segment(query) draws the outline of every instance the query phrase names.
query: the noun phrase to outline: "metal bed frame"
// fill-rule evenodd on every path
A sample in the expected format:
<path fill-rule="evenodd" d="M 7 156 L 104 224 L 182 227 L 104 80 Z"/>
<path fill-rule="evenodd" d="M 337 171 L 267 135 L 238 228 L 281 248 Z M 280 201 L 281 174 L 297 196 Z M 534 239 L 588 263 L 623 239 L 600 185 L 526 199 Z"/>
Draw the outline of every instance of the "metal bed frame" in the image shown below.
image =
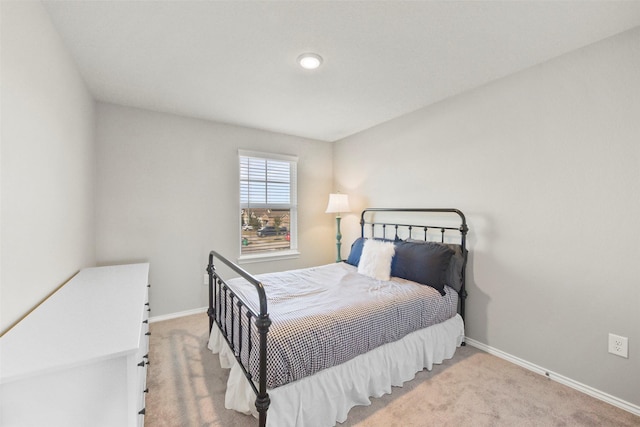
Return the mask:
<path fill-rule="evenodd" d="M 209 317 L 209 333 L 215 323 L 226 340 L 256 396 L 255 404 L 258 414 L 259 427 L 266 427 L 266 417 L 270 402 L 266 384 L 267 360 L 267 335 L 271 322 L 268 311 L 267 298 L 263 284 L 249 273 L 217 252 L 211 250 L 206 270 L 209 276 L 209 307 L 207 312 Z M 466 293 L 465 285 L 465 272 L 467 259 L 466 236 L 468 229 L 465 216 L 460 210 L 451 208 L 368 208 L 362 211 L 360 220 L 361 237 L 365 237 L 365 228 L 370 229 L 370 237 L 376 237 L 376 230 L 382 230 L 381 238 L 387 239 L 387 230 L 391 229 L 393 233 L 392 240 L 398 240 L 401 234 L 413 239 L 413 233 L 421 232 L 423 241 L 431 241 L 434 231 L 440 236 L 440 242 L 445 243 L 445 234 L 452 231 L 457 232 L 464 257 L 462 272 L 462 286 L 460 290 L 458 311 L 464 320 Z M 366 214 L 372 214 L 375 220 L 375 213 L 422 213 L 455 214 L 460 217 L 460 225 L 456 227 L 439 225 L 405 224 L 370 221 L 365 220 Z M 217 271 L 214 262 L 214 258 L 220 261 L 255 287 L 259 301 L 259 311 L 252 309 L 231 289 Z M 258 353 L 258 369 L 259 375 L 257 387 L 249 368 L 243 364 L 243 357 L 249 361 L 256 344 Z M 258 336 L 258 343 L 253 343 L 251 327 L 252 323 Z M 224 319 L 231 319 L 229 327 Z M 243 336 L 247 344 L 243 348 Z M 246 322 L 241 321 L 244 315 Z M 247 325 L 250 331 L 244 330 Z"/>

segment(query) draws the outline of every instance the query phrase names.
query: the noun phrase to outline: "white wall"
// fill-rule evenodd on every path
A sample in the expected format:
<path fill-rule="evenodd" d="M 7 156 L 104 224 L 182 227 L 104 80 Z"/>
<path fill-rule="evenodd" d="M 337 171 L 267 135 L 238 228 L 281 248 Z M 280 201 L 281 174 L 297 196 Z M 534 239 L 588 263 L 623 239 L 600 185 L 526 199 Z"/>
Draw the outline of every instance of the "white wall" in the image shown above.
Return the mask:
<path fill-rule="evenodd" d="M 97 257 L 99 265 L 144 260 L 151 262 L 150 272 L 152 316 L 158 316 L 207 306 L 207 287 L 202 284 L 209 251 L 215 250 L 235 261 L 240 252 L 239 221 L 239 189 L 238 148 L 298 156 L 298 225 L 300 258 L 292 260 L 264 262 L 242 265 L 251 273 L 297 268 L 331 262 L 334 258 L 334 218 L 324 212 L 329 194 L 333 189 L 332 144 L 223 124 L 107 104 L 99 103 L 97 109 L 97 150 L 99 161 L 97 187 Z"/>
<path fill-rule="evenodd" d="M 467 335 L 478 341 L 636 405 L 640 405 L 640 227 L 640 29 L 636 29 L 459 96 L 399 118 L 338 142 L 334 150 L 336 185 L 349 193 L 356 208 L 371 206 L 458 207 L 468 215 L 471 258 L 468 269 Z M 607 354 L 607 338 L 609 331 L 629 338 L 629 360 Z M 344 218 L 346 247 L 357 234 L 357 219 L 352 216 Z"/>
<path fill-rule="evenodd" d="M 1 84 L 2 88 L 1 205 L 1 330 L 5 330 L 57 287 L 81 269 L 95 264 L 94 202 L 93 197 L 95 155 L 93 138 L 94 122 L 94 107 L 92 99 L 42 5 L 38 2 L 3 2 L 1 6 Z"/>

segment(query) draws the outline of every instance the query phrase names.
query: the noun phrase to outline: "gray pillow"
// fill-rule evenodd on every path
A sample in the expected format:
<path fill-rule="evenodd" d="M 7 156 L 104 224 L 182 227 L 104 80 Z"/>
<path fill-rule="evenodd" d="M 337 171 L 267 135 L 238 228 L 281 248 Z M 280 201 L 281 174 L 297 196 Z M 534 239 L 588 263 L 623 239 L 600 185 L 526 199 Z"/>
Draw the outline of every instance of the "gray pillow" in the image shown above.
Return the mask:
<path fill-rule="evenodd" d="M 417 243 L 404 241 L 396 242 L 395 256 L 391 268 L 391 275 L 397 277 L 402 278 L 433 287 L 445 296 L 444 286 L 446 285 L 446 277 L 448 269 L 454 250 L 446 246 L 432 242 L 423 242 Z"/>
<path fill-rule="evenodd" d="M 436 244 L 446 246 L 452 250 L 453 250 L 453 254 L 450 259 L 448 267 L 446 271 L 445 283 L 459 293 L 462 287 L 463 272 L 466 250 L 464 255 L 462 250 L 462 246 L 458 244 L 443 243 L 435 242 L 428 242 L 431 244 Z M 425 240 L 407 239 L 406 242 L 419 243 L 425 243 Z"/>

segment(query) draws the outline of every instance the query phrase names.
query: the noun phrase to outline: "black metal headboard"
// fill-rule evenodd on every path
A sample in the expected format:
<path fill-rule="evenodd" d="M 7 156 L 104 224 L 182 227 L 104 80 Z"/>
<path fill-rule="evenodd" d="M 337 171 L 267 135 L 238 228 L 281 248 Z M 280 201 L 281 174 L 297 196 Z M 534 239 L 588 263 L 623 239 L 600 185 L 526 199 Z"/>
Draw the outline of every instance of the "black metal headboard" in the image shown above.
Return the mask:
<path fill-rule="evenodd" d="M 360 223 L 361 227 L 361 237 L 376 237 L 393 240 L 420 239 L 426 241 L 438 241 L 442 243 L 453 243 L 460 244 L 464 255 L 464 259 L 462 271 L 462 285 L 459 293 L 459 313 L 464 320 L 465 312 L 465 301 L 467 296 L 465 274 L 467 260 L 466 237 L 468 230 L 465 216 L 460 210 L 453 208 L 368 208 L 362 211 Z M 395 217 L 402 217 L 403 213 L 410 214 L 414 213 L 418 215 L 411 215 L 410 223 L 386 222 L 384 213 L 391 213 Z M 376 213 L 380 213 L 382 217 L 379 221 L 375 219 Z M 460 219 L 452 220 L 453 215 L 457 215 Z M 419 215 L 423 213 L 427 215 Z"/>

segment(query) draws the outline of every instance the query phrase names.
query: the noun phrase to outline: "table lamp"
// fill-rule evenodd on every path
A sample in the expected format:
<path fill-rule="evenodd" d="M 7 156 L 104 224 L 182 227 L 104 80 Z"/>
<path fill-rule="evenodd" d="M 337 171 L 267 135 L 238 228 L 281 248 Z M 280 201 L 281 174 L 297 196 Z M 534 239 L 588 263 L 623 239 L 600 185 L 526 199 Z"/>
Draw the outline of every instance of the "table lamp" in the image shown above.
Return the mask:
<path fill-rule="evenodd" d="M 339 193 L 333 194 L 333 193 L 329 195 L 329 201 L 327 206 L 326 213 L 336 213 L 337 231 L 336 237 L 337 243 L 336 242 L 337 250 L 337 257 L 336 262 L 341 262 L 341 239 L 340 224 L 341 218 L 340 213 L 345 213 L 350 212 L 349 204 L 348 199 L 348 195 Z"/>

